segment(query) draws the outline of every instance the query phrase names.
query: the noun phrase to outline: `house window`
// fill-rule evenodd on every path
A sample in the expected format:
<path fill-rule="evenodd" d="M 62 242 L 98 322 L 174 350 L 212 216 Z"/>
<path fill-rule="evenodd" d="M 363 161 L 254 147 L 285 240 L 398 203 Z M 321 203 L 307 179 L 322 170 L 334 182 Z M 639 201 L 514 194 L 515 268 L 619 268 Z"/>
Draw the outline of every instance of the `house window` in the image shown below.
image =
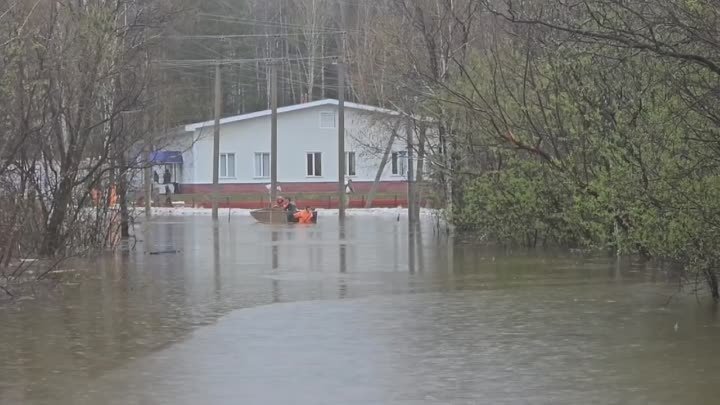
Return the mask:
<path fill-rule="evenodd" d="M 322 156 L 320 152 L 306 153 L 307 171 L 307 176 L 318 177 L 322 176 Z"/>
<path fill-rule="evenodd" d="M 332 129 L 336 128 L 336 113 L 334 112 L 321 112 L 320 115 L 320 128 L 325 129 Z"/>
<path fill-rule="evenodd" d="M 257 178 L 265 178 L 270 177 L 270 153 L 255 153 L 254 161 L 255 171 L 254 176 Z"/>
<path fill-rule="evenodd" d="M 406 165 L 407 163 L 407 152 L 405 151 L 392 152 L 392 175 L 405 176 L 407 173 Z"/>
<path fill-rule="evenodd" d="M 219 176 L 223 178 L 235 178 L 235 153 L 220 153 L 220 160 L 219 164 L 220 164 Z"/>
<path fill-rule="evenodd" d="M 346 168 L 345 174 L 349 176 L 355 176 L 356 174 L 356 156 L 355 152 L 346 152 L 345 160 L 345 164 Z"/>

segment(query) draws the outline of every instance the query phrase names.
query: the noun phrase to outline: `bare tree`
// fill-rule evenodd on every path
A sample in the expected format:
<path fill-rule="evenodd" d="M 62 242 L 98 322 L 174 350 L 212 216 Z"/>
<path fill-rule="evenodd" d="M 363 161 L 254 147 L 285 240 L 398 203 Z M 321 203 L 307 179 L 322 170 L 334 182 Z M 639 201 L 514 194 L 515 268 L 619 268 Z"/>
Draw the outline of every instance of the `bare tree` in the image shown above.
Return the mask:
<path fill-rule="evenodd" d="M 151 58 L 158 34 L 170 14 L 159 1 L 147 0 L 86 1 L 80 4 L 41 0 L 32 3 L 19 2 L 10 6 L 3 15 L 9 35 L 4 43 L 6 52 L 0 69 L 5 80 L 3 117 L 0 137 L 3 141 L 0 159 L 0 196 L 6 216 L 0 224 L 7 239 L 0 240 L 1 269 L 7 269 L 14 257 L 40 254 L 45 257 L 62 257 L 105 245 L 118 216 L 113 207 L 119 193 L 125 196 L 128 187 L 125 179 L 132 166 L 137 164 L 145 133 L 142 126 L 135 125 L 152 102 L 148 97 L 152 79 Z M 123 234 L 127 234 L 127 206 L 123 211 Z M 9 274 L 17 276 L 17 268 Z"/>

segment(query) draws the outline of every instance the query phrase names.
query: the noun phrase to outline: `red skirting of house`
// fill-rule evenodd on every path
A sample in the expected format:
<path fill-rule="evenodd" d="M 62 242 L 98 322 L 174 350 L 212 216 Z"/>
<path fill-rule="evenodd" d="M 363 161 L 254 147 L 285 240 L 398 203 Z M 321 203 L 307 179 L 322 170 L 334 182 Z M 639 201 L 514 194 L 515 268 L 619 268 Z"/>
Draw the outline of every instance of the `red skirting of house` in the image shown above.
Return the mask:
<path fill-rule="evenodd" d="M 297 206 L 301 209 L 307 207 L 327 209 L 338 209 L 338 202 L 336 198 L 330 197 L 326 199 L 314 199 L 308 200 L 300 198 L 296 199 Z M 268 200 L 259 200 L 257 201 L 221 201 L 218 208 L 247 209 L 253 209 L 268 208 Z M 386 199 L 374 199 L 371 205 L 372 208 L 384 208 L 407 207 L 407 200 L 403 195 L 402 199 L 398 194 L 398 198 Z M 362 197 L 351 197 L 346 207 L 351 208 L 365 208 L 365 199 L 363 195 Z M 185 201 L 186 206 L 192 206 L 198 208 L 205 208 L 210 209 L 212 205 L 209 201 L 197 202 L 199 201 Z"/>
<path fill-rule="evenodd" d="M 292 197 L 300 208 L 308 206 L 318 208 L 338 208 L 337 193 L 337 183 L 330 182 L 316 183 L 307 183 L 278 183 L 282 190 L 281 195 Z M 220 184 L 220 194 L 229 195 L 254 195 L 258 198 L 236 200 L 229 198 L 225 198 L 218 203 L 221 208 L 255 209 L 267 207 L 270 202 L 265 184 Z M 380 182 L 377 191 L 380 195 L 372 202 L 371 207 L 382 208 L 407 207 L 407 182 Z M 212 208 L 209 196 L 212 192 L 212 184 L 181 184 L 179 192 L 185 196 L 185 205 L 201 208 Z M 364 208 L 366 204 L 366 197 L 371 188 L 373 182 L 353 182 L 353 193 L 346 196 L 348 200 L 348 208 Z"/>
<path fill-rule="evenodd" d="M 338 191 L 337 182 L 317 182 L 285 183 L 279 182 L 278 184 L 281 188 L 283 193 L 331 193 Z M 240 183 L 236 184 L 220 184 L 220 194 L 256 194 L 267 193 L 266 184 L 248 183 Z M 377 193 L 396 193 L 401 194 L 407 192 L 407 183 L 399 181 L 395 182 L 384 181 L 379 183 Z M 208 194 L 213 192 L 211 184 L 180 184 L 180 194 Z M 368 193 L 372 186 L 373 182 L 352 182 L 352 186 L 355 193 Z"/>

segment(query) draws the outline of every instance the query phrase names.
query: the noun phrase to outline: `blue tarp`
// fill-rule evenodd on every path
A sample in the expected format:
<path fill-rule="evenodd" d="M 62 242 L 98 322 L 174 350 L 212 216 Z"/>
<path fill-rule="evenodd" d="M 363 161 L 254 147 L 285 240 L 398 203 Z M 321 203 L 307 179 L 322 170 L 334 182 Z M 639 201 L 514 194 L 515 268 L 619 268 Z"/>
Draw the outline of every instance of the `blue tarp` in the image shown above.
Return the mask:
<path fill-rule="evenodd" d="M 150 153 L 150 162 L 157 164 L 183 164 L 182 152 L 178 151 L 158 151 Z"/>

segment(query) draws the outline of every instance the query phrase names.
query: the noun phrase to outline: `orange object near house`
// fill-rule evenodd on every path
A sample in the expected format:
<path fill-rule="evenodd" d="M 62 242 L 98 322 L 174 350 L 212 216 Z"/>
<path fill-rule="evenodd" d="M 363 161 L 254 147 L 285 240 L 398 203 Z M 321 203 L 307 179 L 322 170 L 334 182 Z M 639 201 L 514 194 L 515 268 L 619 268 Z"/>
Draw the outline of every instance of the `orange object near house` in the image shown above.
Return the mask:
<path fill-rule="evenodd" d="M 112 186 L 110 190 L 110 198 L 109 203 L 110 201 L 110 206 L 112 206 L 116 205 L 117 201 L 116 187 L 114 186 Z"/>

